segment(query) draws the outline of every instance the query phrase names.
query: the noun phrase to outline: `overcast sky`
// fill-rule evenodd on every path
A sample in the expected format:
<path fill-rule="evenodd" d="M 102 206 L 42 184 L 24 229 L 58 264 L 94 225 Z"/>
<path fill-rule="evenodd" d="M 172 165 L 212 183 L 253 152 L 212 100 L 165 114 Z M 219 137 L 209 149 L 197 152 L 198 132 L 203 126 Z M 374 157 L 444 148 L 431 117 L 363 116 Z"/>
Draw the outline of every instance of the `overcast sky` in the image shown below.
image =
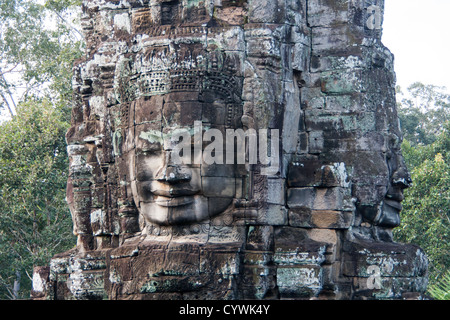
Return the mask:
<path fill-rule="evenodd" d="M 427 84 L 446 86 L 450 94 L 450 0 L 385 0 L 385 6 L 382 43 L 395 55 L 395 69 L 397 76 L 397 83 L 404 89 L 412 83 L 417 81 Z"/>

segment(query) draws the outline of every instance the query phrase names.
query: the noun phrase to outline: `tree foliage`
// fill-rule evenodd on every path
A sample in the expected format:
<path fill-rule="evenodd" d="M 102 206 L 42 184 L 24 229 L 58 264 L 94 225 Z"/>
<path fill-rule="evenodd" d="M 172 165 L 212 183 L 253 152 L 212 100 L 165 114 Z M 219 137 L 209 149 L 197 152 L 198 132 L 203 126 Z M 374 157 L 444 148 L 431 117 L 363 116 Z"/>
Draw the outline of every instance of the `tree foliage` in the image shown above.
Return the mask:
<path fill-rule="evenodd" d="M 49 258 L 57 252 L 61 252 L 74 245 L 70 214 L 65 201 L 65 191 L 68 165 L 64 135 L 68 125 L 63 119 L 61 112 L 45 99 L 44 101 L 29 101 L 20 105 L 17 110 L 17 116 L 0 126 L 0 297 L 13 299 L 13 285 L 18 271 L 21 275 L 21 289 L 18 298 L 28 298 L 31 286 L 30 281 L 33 266 L 48 264 Z"/>
<path fill-rule="evenodd" d="M 450 300 L 450 272 L 447 272 L 437 283 L 430 286 L 429 291 L 432 297 L 438 300 Z"/>
<path fill-rule="evenodd" d="M 49 0 L 45 1 L 31 0 L 2 0 L 0 4 L 0 106 L 7 110 L 12 117 L 15 113 L 17 105 L 30 97 L 46 97 L 61 106 L 68 103 L 71 93 L 71 75 L 73 58 L 81 54 L 82 36 L 74 26 L 79 16 L 74 8 L 78 8 L 81 0 Z"/>
<path fill-rule="evenodd" d="M 400 88 L 397 88 L 398 94 L 401 100 L 399 104 L 399 116 L 402 126 L 404 137 L 407 141 L 414 146 L 419 145 L 428 145 L 433 143 L 443 129 L 444 124 L 450 120 L 450 94 L 445 93 L 445 88 L 432 85 L 427 85 L 417 82 L 408 87 L 407 94 L 404 94 Z"/>
<path fill-rule="evenodd" d="M 33 265 L 47 265 L 50 257 L 71 247 L 76 243 L 72 232 L 72 223 L 65 196 L 68 162 L 66 151 L 65 133 L 69 125 L 72 91 L 71 84 L 73 60 L 81 55 L 82 38 L 74 26 L 80 15 L 80 0 L 1 0 L 0 5 L 0 107 L 9 113 L 11 119 L 0 124 L 0 299 L 29 298 Z"/>
<path fill-rule="evenodd" d="M 429 278 L 431 286 L 435 285 L 439 280 L 450 268 L 450 143 L 449 96 L 444 94 L 433 86 L 426 86 L 422 84 L 416 84 L 409 88 L 413 95 L 418 95 L 426 104 L 418 105 L 404 100 L 401 109 L 401 116 L 405 137 L 402 147 L 406 162 L 410 170 L 413 181 L 413 186 L 405 191 L 405 198 L 403 202 L 402 225 L 393 231 L 397 241 L 417 244 L 425 250 L 430 261 Z M 411 123 L 416 123 L 417 125 L 408 127 Z M 421 116 L 417 118 L 419 111 Z"/>

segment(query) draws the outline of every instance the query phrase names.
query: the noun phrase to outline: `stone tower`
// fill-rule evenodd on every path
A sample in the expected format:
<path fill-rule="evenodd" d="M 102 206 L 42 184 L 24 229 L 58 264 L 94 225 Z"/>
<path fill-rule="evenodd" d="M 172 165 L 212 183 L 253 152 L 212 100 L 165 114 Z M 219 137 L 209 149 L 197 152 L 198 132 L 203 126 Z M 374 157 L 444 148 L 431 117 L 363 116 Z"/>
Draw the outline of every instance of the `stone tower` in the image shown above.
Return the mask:
<path fill-rule="evenodd" d="M 47 272 L 41 268 L 36 274 L 35 298 L 62 299 L 395 299 L 420 296 L 427 287 L 427 259 L 420 247 L 392 242 L 392 229 L 399 225 L 403 190 L 412 183 L 399 148 L 402 140 L 396 109 L 393 56 L 381 41 L 384 0 L 84 0 L 82 25 L 87 44 L 84 57 L 75 64 L 73 81 L 74 101 L 71 127 L 67 134 L 70 168 L 67 197 L 78 242 L 76 248 L 53 257 Z M 181 140 L 186 148 L 179 151 Z M 268 162 L 260 155 L 270 155 Z"/>

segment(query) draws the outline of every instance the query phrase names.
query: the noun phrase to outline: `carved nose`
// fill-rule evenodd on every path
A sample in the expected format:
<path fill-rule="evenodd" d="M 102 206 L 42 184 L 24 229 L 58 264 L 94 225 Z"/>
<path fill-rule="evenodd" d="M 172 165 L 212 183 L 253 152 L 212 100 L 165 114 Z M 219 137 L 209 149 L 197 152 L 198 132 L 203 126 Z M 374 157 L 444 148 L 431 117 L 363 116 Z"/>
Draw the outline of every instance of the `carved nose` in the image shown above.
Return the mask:
<path fill-rule="evenodd" d="M 398 169 L 393 173 L 392 178 L 392 184 L 397 187 L 404 189 L 411 187 L 412 183 L 412 180 L 409 172 L 404 161 L 403 157 L 400 157 L 398 167 Z"/>
<path fill-rule="evenodd" d="M 177 166 L 170 166 L 164 168 L 157 177 L 156 177 L 158 181 L 163 182 L 171 183 L 171 184 L 190 181 L 192 177 L 189 171 L 188 170 L 184 170 L 181 168 Z"/>
<path fill-rule="evenodd" d="M 401 188 L 404 189 L 411 187 L 412 183 L 412 180 L 409 174 L 402 174 L 397 172 L 393 175 L 392 179 L 392 183 L 393 185 Z"/>

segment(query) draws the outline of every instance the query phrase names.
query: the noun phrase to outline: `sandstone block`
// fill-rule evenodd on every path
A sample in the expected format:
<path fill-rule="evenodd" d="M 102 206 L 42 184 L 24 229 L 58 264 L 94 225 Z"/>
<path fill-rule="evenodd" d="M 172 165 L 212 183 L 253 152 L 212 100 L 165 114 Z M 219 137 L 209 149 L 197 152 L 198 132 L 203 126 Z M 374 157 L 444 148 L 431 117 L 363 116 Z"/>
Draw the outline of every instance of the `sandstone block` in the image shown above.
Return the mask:
<path fill-rule="evenodd" d="M 341 211 L 325 210 L 311 210 L 308 208 L 295 208 L 289 210 L 289 225 L 296 227 L 312 228 L 327 229 L 346 229 L 350 228 L 352 222 L 353 214 L 352 212 Z"/>
<path fill-rule="evenodd" d="M 336 1 L 330 0 L 314 0 L 307 2 L 308 6 L 308 21 L 309 25 L 314 27 L 323 26 L 331 26 L 339 24 L 345 24 L 348 20 L 349 5 L 348 1 L 340 0 Z"/>
<path fill-rule="evenodd" d="M 303 266 L 299 267 L 277 267 L 277 285 L 282 299 L 297 298 L 310 298 L 316 296 L 321 290 L 323 285 L 321 268 L 316 266 Z"/>

